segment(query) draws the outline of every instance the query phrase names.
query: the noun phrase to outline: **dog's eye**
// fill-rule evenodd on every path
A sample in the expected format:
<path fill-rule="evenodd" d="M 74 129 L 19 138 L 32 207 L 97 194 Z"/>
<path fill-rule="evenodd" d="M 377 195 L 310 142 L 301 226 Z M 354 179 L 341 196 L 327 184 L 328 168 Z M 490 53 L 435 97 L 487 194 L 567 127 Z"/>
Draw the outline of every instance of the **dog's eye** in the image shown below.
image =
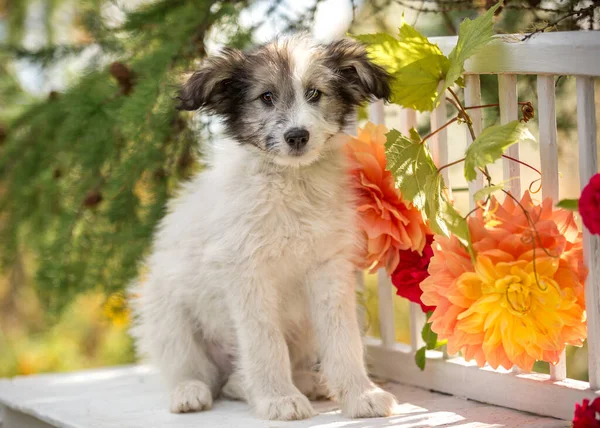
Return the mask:
<path fill-rule="evenodd" d="M 264 92 L 260 97 L 260 98 L 265 104 L 270 106 L 274 105 L 274 98 L 272 93 L 270 92 Z"/>
<path fill-rule="evenodd" d="M 316 89 L 311 89 L 307 91 L 306 96 L 307 101 L 311 102 L 315 102 L 319 100 L 322 94 L 322 92 Z"/>

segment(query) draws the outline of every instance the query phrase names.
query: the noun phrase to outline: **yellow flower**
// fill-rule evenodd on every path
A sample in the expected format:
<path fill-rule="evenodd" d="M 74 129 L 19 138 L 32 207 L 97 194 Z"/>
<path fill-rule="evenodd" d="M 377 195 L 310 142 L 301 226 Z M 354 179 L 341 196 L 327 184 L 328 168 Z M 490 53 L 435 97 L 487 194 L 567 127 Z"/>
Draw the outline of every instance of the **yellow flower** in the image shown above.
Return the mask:
<path fill-rule="evenodd" d="M 483 331 L 482 349 L 489 364 L 493 367 L 503 366 L 509 369 L 513 364 L 530 370 L 536 360 L 544 360 L 557 363 L 560 352 L 555 351 L 564 347 L 561 333 L 564 326 L 570 322 L 580 322 L 584 316 L 583 309 L 577 303 L 577 298 L 571 289 L 562 290 L 554 278 L 559 266 L 559 260 L 547 257 L 537 259 L 533 261 L 519 260 L 512 262 L 502 262 L 495 264 L 487 257 L 478 257 L 474 272 L 465 272 L 457 280 L 458 288 L 475 300 L 466 311 L 457 316 L 456 330 L 475 335 Z"/>
<path fill-rule="evenodd" d="M 104 304 L 103 309 L 104 313 L 107 318 L 111 319 L 114 325 L 122 327 L 128 325 L 130 321 L 130 309 L 124 296 L 122 292 L 116 292 L 109 296 Z"/>
<path fill-rule="evenodd" d="M 448 352 L 452 354 L 461 352 L 466 360 L 475 359 L 480 367 L 488 363 L 494 368 L 518 366 L 529 371 L 537 359 L 556 364 L 566 344 L 581 346 L 586 336 L 584 286 L 587 270 L 583 264 L 582 238 L 570 212 L 553 208 L 552 200 L 547 199 L 541 204 L 535 204 L 526 192 L 518 206 L 510 197 L 500 204 L 492 198 L 491 209 L 485 214 L 480 211 L 468 219 L 470 234 L 477 257 L 475 263 L 456 237 L 448 238 L 436 235 L 433 247 L 434 255 L 428 269 L 430 276 L 421 283 L 423 304 L 436 307 L 431 318 L 432 330 L 438 334 L 440 340 L 448 339 Z"/>

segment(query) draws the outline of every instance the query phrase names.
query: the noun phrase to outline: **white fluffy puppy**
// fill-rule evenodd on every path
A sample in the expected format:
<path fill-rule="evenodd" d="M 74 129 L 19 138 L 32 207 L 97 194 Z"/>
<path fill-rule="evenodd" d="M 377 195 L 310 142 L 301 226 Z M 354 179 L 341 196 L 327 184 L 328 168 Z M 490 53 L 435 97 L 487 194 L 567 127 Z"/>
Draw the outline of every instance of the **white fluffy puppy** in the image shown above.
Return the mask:
<path fill-rule="evenodd" d="M 351 417 L 372 417 L 389 415 L 395 404 L 394 396 L 376 387 L 367 377 L 357 319 L 353 260 L 357 251 L 353 198 L 347 180 L 347 164 L 339 136 L 358 105 L 370 99 L 390 97 L 389 74 L 369 61 L 364 46 L 347 39 L 324 45 L 316 44 L 304 36 L 278 40 L 248 52 L 225 50 L 219 55 L 209 58 L 184 86 L 180 94 L 181 108 L 189 110 L 201 109 L 222 116 L 229 137 L 210 168 L 198 175 L 175 201 L 156 234 L 153 250 L 147 261 L 149 278 L 133 290 L 138 297 L 133 303 L 136 319 L 133 332 L 139 350 L 159 368 L 171 390 L 171 411 L 180 412 L 207 410 L 220 392 L 227 397 L 247 400 L 261 418 L 286 420 L 307 418 L 315 414 L 308 399 L 329 394 L 341 403 L 344 415 Z"/>

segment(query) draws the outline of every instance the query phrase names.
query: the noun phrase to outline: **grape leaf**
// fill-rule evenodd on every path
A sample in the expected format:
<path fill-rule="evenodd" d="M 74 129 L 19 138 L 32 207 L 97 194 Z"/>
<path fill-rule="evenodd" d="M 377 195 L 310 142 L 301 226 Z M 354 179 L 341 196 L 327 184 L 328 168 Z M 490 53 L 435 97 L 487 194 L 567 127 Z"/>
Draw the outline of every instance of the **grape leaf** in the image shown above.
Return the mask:
<path fill-rule="evenodd" d="M 432 323 L 426 322 L 423 327 L 421 334 L 422 337 L 425 343 L 427 349 L 435 349 L 438 342 L 437 339 L 438 335 L 434 332 L 433 332 L 431 328 L 431 324 Z"/>
<path fill-rule="evenodd" d="M 572 211 L 578 211 L 579 207 L 579 199 L 563 199 L 556 204 L 556 207 L 561 208 Z"/>
<path fill-rule="evenodd" d="M 436 100 L 438 93 L 438 83 L 448 71 L 449 62 L 437 45 L 433 44 L 407 23 L 403 22 L 399 30 L 398 39 L 386 34 L 371 34 L 356 36 L 354 37 L 366 44 L 370 56 L 374 62 L 383 67 L 393 76 L 391 101 L 404 107 L 422 111 L 430 111 L 440 102 Z"/>
<path fill-rule="evenodd" d="M 495 192 L 503 189 L 504 185 L 502 183 L 498 185 L 486 186 L 479 190 L 473 195 L 473 199 L 476 201 L 484 200 L 485 199 L 490 195 Z"/>
<path fill-rule="evenodd" d="M 447 199 L 445 186 L 442 177 L 434 163 L 428 148 L 422 141 L 416 130 L 411 130 L 411 138 L 406 137 L 396 130 L 391 130 L 387 135 L 386 150 L 387 168 L 395 178 L 396 187 L 400 190 L 404 199 L 410 202 L 421 211 L 425 219 L 429 221 L 430 228 L 436 233 L 448 236 L 455 235 L 468 250 L 471 255 L 473 255 L 469 230 L 466 220 L 461 216 Z"/>
<path fill-rule="evenodd" d="M 393 75 L 394 79 L 391 84 L 392 94 L 390 101 L 403 107 L 421 111 L 431 111 L 439 104 L 438 95 L 438 85 L 447 63 L 447 58 L 442 55 L 431 55 L 412 63 L 400 69 Z"/>
<path fill-rule="evenodd" d="M 466 247 L 470 255 L 474 258 L 474 251 L 472 247 L 470 233 L 467 222 L 447 199 L 446 194 L 446 189 L 441 174 L 437 173 L 434 176 L 430 177 L 425 188 L 425 194 L 427 198 L 427 204 L 425 210 L 425 216 L 429 222 L 430 228 L 436 233 L 449 237 L 453 235 L 457 237 L 461 244 Z"/>
<path fill-rule="evenodd" d="M 426 361 L 426 347 L 424 346 L 418 350 L 415 354 L 415 360 L 416 364 L 422 371 L 425 369 Z"/>
<path fill-rule="evenodd" d="M 421 140 L 416 131 L 411 131 L 411 137 L 410 139 L 393 128 L 387 135 L 386 149 L 387 169 L 391 172 L 395 179 L 396 186 L 401 192 L 404 199 L 414 204 L 419 211 L 424 211 L 426 206 L 426 195 L 425 188 L 431 177 L 437 173 L 437 168 L 434 163 L 427 147 Z"/>
<path fill-rule="evenodd" d="M 354 38 L 364 43 L 367 47 L 370 59 L 387 70 L 391 74 L 397 73 L 398 69 L 405 65 L 415 61 L 409 56 L 407 51 L 403 48 L 399 40 L 387 33 L 377 33 L 375 34 L 353 35 Z"/>
<path fill-rule="evenodd" d="M 502 2 L 499 2 L 486 11 L 486 13 L 473 20 L 467 18 L 460 24 L 457 44 L 451 52 L 449 56 L 449 67 L 445 77 L 444 87 L 436 99 L 436 104 L 444 95 L 445 91 L 461 78 L 464 71 L 464 64 L 467 59 L 476 53 L 493 40 L 493 16 L 497 9 L 501 6 Z"/>
<path fill-rule="evenodd" d="M 467 149 L 465 158 L 464 171 L 465 178 L 469 181 L 473 181 L 476 177 L 476 169 L 483 167 L 499 159 L 508 147 L 522 140 L 534 140 L 533 136 L 524 124 L 516 120 L 503 125 L 492 126 L 485 129 Z"/>

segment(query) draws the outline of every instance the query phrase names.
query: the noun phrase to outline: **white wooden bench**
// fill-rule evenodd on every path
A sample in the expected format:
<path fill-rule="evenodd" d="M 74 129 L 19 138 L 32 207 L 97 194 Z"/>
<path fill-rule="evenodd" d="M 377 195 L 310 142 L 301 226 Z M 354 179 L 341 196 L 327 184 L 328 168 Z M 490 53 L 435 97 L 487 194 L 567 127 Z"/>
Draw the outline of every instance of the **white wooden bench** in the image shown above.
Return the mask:
<path fill-rule="evenodd" d="M 600 396 L 600 238 L 584 232 L 585 259 L 590 271 L 586 286 L 586 298 L 588 322 L 589 383 L 568 379 L 566 375 L 566 357 L 547 375 L 481 369 L 459 358 L 450 358 L 438 352 L 428 351 L 427 369 L 422 373 L 414 364 L 414 353 L 421 345 L 419 338 L 424 319 L 420 308 L 411 305 L 410 325 L 413 339 L 411 345 L 396 343 L 394 329 L 393 288 L 385 274 L 379 275 L 378 289 L 381 338 L 366 337 L 369 368 L 379 378 L 403 383 L 389 383 L 385 386 L 397 395 L 402 406 L 402 413 L 390 418 L 356 421 L 343 419 L 334 403 L 318 403 L 319 416 L 306 421 L 292 422 L 271 422 L 254 419 L 246 404 L 226 401 L 217 401 L 213 410 L 199 414 L 173 415 L 167 412 L 167 400 L 155 374 L 143 366 L 99 370 L 68 374 L 44 375 L 0 381 L 0 400 L 4 421 L 2 428 L 38 428 L 51 426 L 84 428 L 129 427 L 276 427 L 290 426 L 322 428 L 396 426 L 401 427 L 447 426 L 462 427 L 516 426 L 567 426 L 577 401 Z M 467 105 L 481 105 L 479 74 L 498 74 L 501 118 L 503 124 L 517 117 L 517 74 L 537 74 L 539 133 L 543 194 L 558 200 L 559 181 L 554 79 L 556 75 L 576 76 L 580 182 L 583 186 L 598 169 L 597 160 L 594 78 L 600 76 L 600 32 L 595 32 L 539 34 L 523 43 L 520 35 L 502 36 L 499 41 L 468 61 L 465 94 Z M 438 164 L 446 164 L 448 157 L 448 134 L 445 129 L 430 140 Z M 416 112 L 404 110 L 399 126 L 404 132 L 416 123 Z M 431 114 L 432 127 L 438 128 L 447 118 L 444 104 Z M 382 103 L 374 103 L 371 109 L 371 121 L 382 123 L 385 116 Z M 457 41 L 455 37 L 434 39 L 447 55 Z M 505 179 L 518 177 L 520 169 L 507 162 L 504 167 Z M 472 110 L 475 129 L 481 129 L 481 110 Z M 521 183 L 518 179 L 510 181 L 513 192 L 520 193 Z M 513 146 L 508 154 L 515 158 L 519 158 L 519 147 Z M 535 416 L 505 408 L 510 408 L 541 415 Z M 470 186 L 470 196 L 478 189 Z M 426 391 L 439 391 L 452 396 Z M 448 183 L 447 168 L 444 173 Z"/>
<path fill-rule="evenodd" d="M 293 422 L 264 421 L 254 418 L 247 403 L 217 400 L 212 410 L 200 413 L 177 415 L 168 412 L 168 398 L 155 373 L 146 366 L 129 367 L 104 369 L 66 374 L 54 374 L 17 378 L 11 381 L 0 381 L 0 400 L 3 404 L 4 420 L 3 428 L 46 428 L 53 427 L 76 428 L 160 428 L 164 427 L 183 428 L 241 428 L 310 427 L 331 428 L 388 427 L 393 426 L 404 427 L 455 426 L 474 428 L 479 427 L 519 426 L 538 427 L 564 427 L 569 425 L 563 421 L 540 417 L 431 392 L 415 387 L 387 384 L 383 386 L 397 395 L 401 404 L 400 413 L 394 417 L 365 420 L 350 420 L 342 417 L 336 404 L 331 402 L 314 403 L 320 415 L 309 420 Z"/>

